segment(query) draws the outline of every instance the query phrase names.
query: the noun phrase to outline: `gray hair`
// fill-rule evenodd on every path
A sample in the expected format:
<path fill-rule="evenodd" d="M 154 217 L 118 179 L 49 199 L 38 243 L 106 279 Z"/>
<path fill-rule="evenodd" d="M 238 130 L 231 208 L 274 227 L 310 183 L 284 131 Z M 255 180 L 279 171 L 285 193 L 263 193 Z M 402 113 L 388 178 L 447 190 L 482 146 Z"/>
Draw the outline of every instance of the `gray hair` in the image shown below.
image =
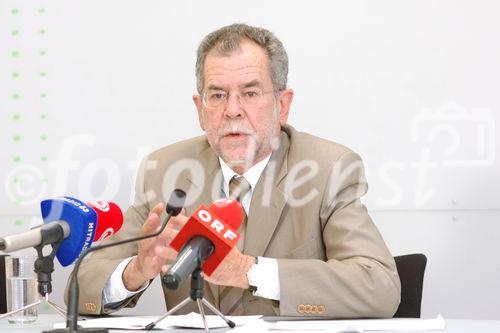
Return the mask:
<path fill-rule="evenodd" d="M 268 56 L 270 65 L 270 73 L 274 88 L 280 91 L 286 89 L 288 69 L 288 57 L 281 41 L 277 39 L 273 33 L 265 29 L 244 24 L 233 24 L 221 28 L 208 34 L 201 42 L 197 50 L 196 71 L 197 89 L 199 94 L 202 93 L 204 82 L 204 62 L 207 55 L 211 50 L 215 50 L 219 55 L 228 55 L 239 48 L 241 42 L 246 39 L 254 42 L 263 48 L 266 52 Z"/>

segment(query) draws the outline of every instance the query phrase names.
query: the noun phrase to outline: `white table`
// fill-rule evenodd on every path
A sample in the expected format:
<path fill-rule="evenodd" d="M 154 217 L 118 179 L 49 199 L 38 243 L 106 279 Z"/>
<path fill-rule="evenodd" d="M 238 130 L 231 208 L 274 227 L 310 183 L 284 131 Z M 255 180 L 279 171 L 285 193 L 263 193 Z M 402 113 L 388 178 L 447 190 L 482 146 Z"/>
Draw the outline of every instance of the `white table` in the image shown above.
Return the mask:
<path fill-rule="evenodd" d="M 462 333 L 473 333 L 477 332 L 486 333 L 496 333 L 500 332 L 500 320 L 475 320 L 453 319 L 446 319 L 446 329 L 442 331 L 390 331 L 395 333 L 426 332 Z M 0 320 L 0 332 L 10 332 L 39 333 L 45 330 L 52 329 L 52 325 L 57 322 L 61 322 L 65 321 L 58 315 L 40 314 L 36 323 L 23 325 L 11 324 L 10 325 L 6 319 Z M 203 330 L 173 329 L 165 331 L 170 332 L 194 332 L 199 333 Z M 223 328 L 219 329 L 211 330 L 211 332 L 220 332 L 231 331 L 227 328 Z M 120 330 L 110 330 L 110 332 L 117 333 L 123 333 L 126 331 Z"/>

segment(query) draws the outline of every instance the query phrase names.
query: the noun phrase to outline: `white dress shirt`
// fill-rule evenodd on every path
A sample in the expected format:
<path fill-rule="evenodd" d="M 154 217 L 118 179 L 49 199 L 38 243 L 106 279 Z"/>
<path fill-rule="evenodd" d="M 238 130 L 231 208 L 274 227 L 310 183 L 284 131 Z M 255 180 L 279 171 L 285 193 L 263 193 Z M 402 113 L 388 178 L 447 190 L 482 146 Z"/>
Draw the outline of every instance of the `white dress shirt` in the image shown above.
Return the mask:
<path fill-rule="evenodd" d="M 252 266 L 247 274 L 250 285 L 257 287 L 254 295 L 269 299 L 280 300 L 280 291 L 278 267 L 277 260 L 273 258 L 259 257 L 258 264 Z M 130 291 L 125 288 L 122 278 L 123 272 L 128 264 L 134 257 L 130 257 L 122 261 L 117 267 L 106 284 L 103 293 L 103 302 L 104 306 L 113 303 L 121 302 L 130 297 L 142 291 L 148 287 L 149 281 L 145 282 L 137 291 Z M 243 175 L 251 186 L 251 190 L 241 199 L 241 203 L 245 211 L 248 215 L 253 194 L 253 191 L 264 170 L 270 159 L 271 155 L 267 157 L 253 166 L 248 170 Z M 224 180 L 222 186 L 222 192 L 229 198 L 229 182 L 236 173 L 219 157 L 219 160 Z"/>

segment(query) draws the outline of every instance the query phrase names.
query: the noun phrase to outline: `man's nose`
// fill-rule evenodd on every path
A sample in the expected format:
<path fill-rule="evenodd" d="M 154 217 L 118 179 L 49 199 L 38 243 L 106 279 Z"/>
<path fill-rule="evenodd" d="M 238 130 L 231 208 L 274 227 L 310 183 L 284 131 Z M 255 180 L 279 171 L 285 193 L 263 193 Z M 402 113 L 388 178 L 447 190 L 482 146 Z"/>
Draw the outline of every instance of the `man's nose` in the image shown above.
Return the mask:
<path fill-rule="evenodd" d="M 230 118 L 242 117 L 244 113 L 244 111 L 241 104 L 239 100 L 239 96 L 235 94 L 230 94 L 228 97 L 227 102 L 225 106 L 225 115 Z"/>

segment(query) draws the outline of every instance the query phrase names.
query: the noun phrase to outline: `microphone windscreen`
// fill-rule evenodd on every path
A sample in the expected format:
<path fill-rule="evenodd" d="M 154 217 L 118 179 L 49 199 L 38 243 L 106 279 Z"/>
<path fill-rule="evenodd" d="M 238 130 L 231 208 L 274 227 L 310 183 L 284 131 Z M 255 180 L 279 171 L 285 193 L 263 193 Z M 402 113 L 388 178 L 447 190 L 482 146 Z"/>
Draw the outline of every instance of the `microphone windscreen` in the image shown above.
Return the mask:
<path fill-rule="evenodd" d="M 166 205 L 166 212 L 172 216 L 177 216 L 181 211 L 184 205 L 186 197 L 186 193 L 183 190 L 179 189 L 175 189 L 172 193 Z"/>
<path fill-rule="evenodd" d="M 194 212 L 172 241 L 170 242 L 170 246 L 175 250 L 179 252 L 187 242 L 188 243 L 193 237 L 200 236 L 209 240 L 214 245 L 214 251 L 203 264 L 202 268 L 205 274 L 209 276 L 213 273 L 219 264 L 237 243 L 240 237 L 237 231 L 242 221 L 243 212 L 238 202 L 230 199 L 218 200 L 208 208 L 202 205 Z"/>
<path fill-rule="evenodd" d="M 70 227 L 70 235 L 66 239 L 62 241 L 56 255 L 58 260 L 62 266 L 68 266 L 78 258 L 82 251 L 89 247 L 93 240 L 95 235 L 95 231 L 97 223 L 97 215 L 94 209 L 77 199 L 69 197 L 58 197 L 60 198 L 45 200 L 41 202 L 41 211 L 44 224 L 52 222 L 63 221 L 67 223 Z"/>
<path fill-rule="evenodd" d="M 234 230 L 238 230 L 243 220 L 243 209 L 237 200 L 229 199 L 220 199 L 213 202 L 209 209 L 211 211 L 221 219 L 223 222 Z"/>
<path fill-rule="evenodd" d="M 89 202 L 88 205 L 92 207 L 97 214 L 97 226 L 93 241 L 95 242 L 103 240 L 113 235 L 118 232 L 121 227 L 123 223 L 123 215 L 121 209 L 115 203 L 102 200 L 93 202 Z"/>

